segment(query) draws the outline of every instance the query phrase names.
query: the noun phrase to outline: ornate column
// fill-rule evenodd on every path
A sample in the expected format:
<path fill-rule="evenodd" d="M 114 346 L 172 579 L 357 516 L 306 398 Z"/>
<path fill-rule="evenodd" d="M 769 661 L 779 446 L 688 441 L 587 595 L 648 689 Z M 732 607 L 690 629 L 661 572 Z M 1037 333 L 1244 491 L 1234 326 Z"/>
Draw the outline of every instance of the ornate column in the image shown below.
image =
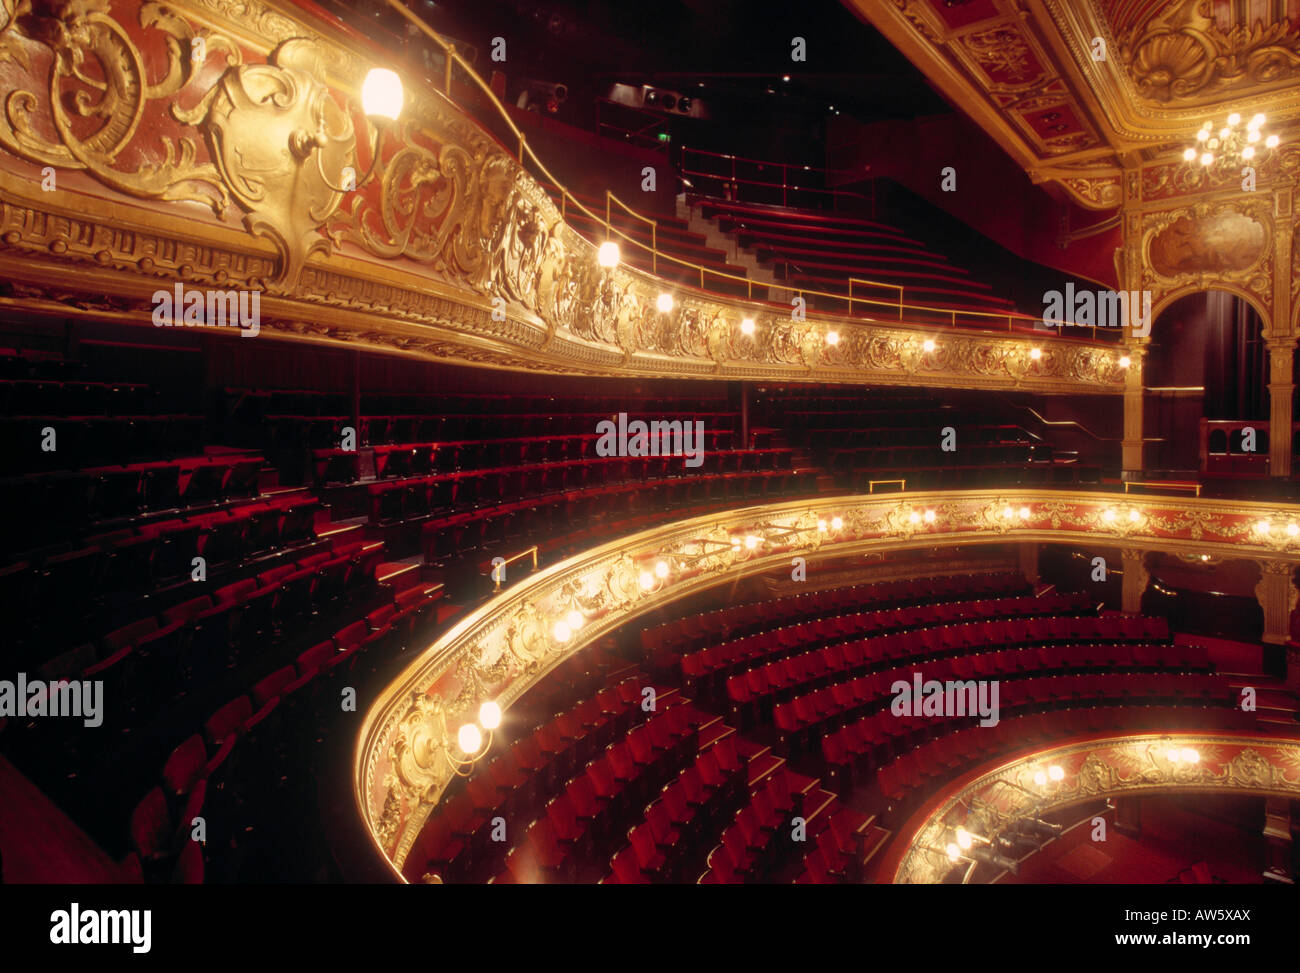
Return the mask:
<path fill-rule="evenodd" d="M 1141 479 L 1144 468 L 1144 418 L 1143 414 L 1144 380 L 1144 362 L 1147 352 L 1146 346 L 1133 344 L 1124 350 L 1132 362 L 1125 373 L 1122 452 L 1122 475 L 1124 479 Z"/>
<path fill-rule="evenodd" d="M 1295 387 L 1293 380 L 1293 364 L 1296 339 L 1288 337 L 1269 340 L 1267 344 L 1269 359 L 1269 372 L 1270 418 L 1269 433 L 1270 453 L 1269 472 L 1272 477 L 1289 477 L 1291 473 L 1292 446 L 1293 398 Z"/>
<path fill-rule="evenodd" d="M 1145 567 L 1145 550 L 1123 549 L 1121 553 L 1123 567 L 1122 584 L 1122 612 L 1129 614 L 1140 614 L 1142 598 L 1149 582 L 1149 574 Z"/>
<path fill-rule="evenodd" d="M 1255 588 L 1256 597 L 1263 611 L 1264 627 L 1262 641 L 1273 644 L 1284 644 L 1290 640 L 1290 619 L 1300 594 L 1292 581 L 1296 565 L 1283 561 L 1262 561 L 1261 566 L 1261 577 Z"/>
<path fill-rule="evenodd" d="M 1040 579 L 1039 570 L 1039 544 L 1035 542 L 1028 542 L 1019 544 L 1019 559 L 1020 569 L 1026 580 L 1032 585 L 1037 585 Z"/>

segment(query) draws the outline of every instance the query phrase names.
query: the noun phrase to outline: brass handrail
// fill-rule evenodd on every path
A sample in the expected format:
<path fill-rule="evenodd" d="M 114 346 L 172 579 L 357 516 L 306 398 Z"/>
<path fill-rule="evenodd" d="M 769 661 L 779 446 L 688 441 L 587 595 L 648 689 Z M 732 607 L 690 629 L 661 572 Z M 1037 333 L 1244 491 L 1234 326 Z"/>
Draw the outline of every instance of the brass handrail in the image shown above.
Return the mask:
<path fill-rule="evenodd" d="M 493 564 L 491 575 L 494 582 L 494 591 L 500 591 L 504 575 L 504 568 L 513 562 L 523 559 L 531 554 L 533 571 L 537 571 L 539 547 L 535 545 L 516 554 L 502 560 L 500 564 Z"/>
<path fill-rule="evenodd" d="M 882 479 L 878 480 L 868 480 L 868 493 L 872 495 L 877 484 L 899 484 L 901 492 L 906 490 L 906 479 Z"/>
<path fill-rule="evenodd" d="M 1193 491 L 1196 497 L 1200 496 L 1202 485 L 1197 483 L 1178 481 L 1124 481 L 1124 493 L 1130 493 L 1129 486 L 1137 486 L 1147 488 L 1161 488 L 1173 490 L 1186 490 Z"/>
<path fill-rule="evenodd" d="M 517 140 L 516 158 L 523 165 L 526 157 L 534 163 L 546 181 L 559 192 L 561 215 L 567 221 L 567 207 L 570 203 L 604 230 L 607 239 L 612 236 L 650 253 L 653 272 L 657 275 L 659 261 L 665 260 L 699 273 L 700 289 L 704 291 L 706 275 L 743 284 L 751 300 L 754 281 L 750 278 L 708 268 L 701 264 L 657 250 L 657 222 L 634 210 L 610 191 L 606 190 L 606 213 L 603 217 L 588 208 L 556 178 L 527 143 L 524 132 L 513 121 L 506 108 L 489 85 L 456 50 L 455 45 L 443 38 L 399 0 L 387 0 L 388 5 L 442 50 L 446 61 L 442 92 L 451 100 L 453 64 L 457 64 L 486 98 Z M 1013 330 L 1013 320 L 1039 322 L 1041 318 L 1015 312 L 999 313 L 962 310 L 934 305 L 908 305 L 899 300 L 897 304 L 852 297 L 848 295 L 801 288 L 778 288 L 804 295 L 848 302 L 857 303 L 897 309 L 902 321 L 904 310 L 948 314 L 955 328 L 958 315 L 1007 320 L 1008 331 Z M 631 216 L 651 225 L 651 242 L 650 247 L 612 225 L 611 207 L 614 201 Z M 1094 325 L 1091 335 L 1095 341 L 1097 331 Z"/>

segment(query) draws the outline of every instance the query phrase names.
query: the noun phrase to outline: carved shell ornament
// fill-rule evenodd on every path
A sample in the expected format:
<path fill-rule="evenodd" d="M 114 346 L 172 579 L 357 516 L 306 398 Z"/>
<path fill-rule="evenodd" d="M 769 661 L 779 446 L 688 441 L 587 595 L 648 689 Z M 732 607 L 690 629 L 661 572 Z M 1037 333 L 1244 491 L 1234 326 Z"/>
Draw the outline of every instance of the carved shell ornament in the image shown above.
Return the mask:
<path fill-rule="evenodd" d="M 352 120 L 318 79 L 325 74 L 319 49 L 309 41 L 293 38 L 276 49 L 268 64 L 233 67 L 185 120 L 192 121 L 200 111 L 214 161 L 235 198 L 246 211 L 244 223 L 251 233 L 267 238 L 276 246 L 281 262 L 275 288 L 287 290 L 295 284 L 307 258 L 317 252 L 329 253 L 332 244 L 321 228 L 340 203 L 343 195 L 331 188 L 327 178 L 340 183 L 344 169 L 355 165 L 355 136 Z"/>

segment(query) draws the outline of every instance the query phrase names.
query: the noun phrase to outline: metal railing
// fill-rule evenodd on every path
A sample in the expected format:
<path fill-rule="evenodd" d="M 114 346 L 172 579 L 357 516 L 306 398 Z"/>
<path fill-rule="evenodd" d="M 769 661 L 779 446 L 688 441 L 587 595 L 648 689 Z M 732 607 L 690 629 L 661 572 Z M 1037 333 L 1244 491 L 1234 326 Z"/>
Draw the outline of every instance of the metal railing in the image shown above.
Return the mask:
<path fill-rule="evenodd" d="M 605 241 L 615 239 L 647 254 L 653 273 L 657 275 L 664 264 L 683 268 L 697 277 L 699 290 L 706 291 L 709 280 L 733 282 L 744 286 L 747 299 L 754 300 L 754 284 L 763 288 L 776 287 L 806 299 L 811 297 L 848 303 L 850 317 L 855 304 L 888 309 L 892 318 L 895 312 L 901 322 L 910 310 L 924 317 L 918 323 L 934 323 L 924 320 L 925 316 L 946 317 L 951 327 L 957 327 L 960 320 L 974 319 L 978 328 L 994 322 L 1005 322 L 1007 332 L 1014 331 L 1016 322 L 1029 327 L 1043 323 L 1041 318 L 1014 312 L 986 312 L 944 307 L 939 305 L 908 304 L 903 301 L 903 288 L 894 285 L 858 279 L 857 283 L 897 288 L 900 295 L 895 303 L 852 296 L 853 279 L 846 294 L 799 287 L 785 288 L 711 268 L 660 249 L 657 221 L 640 213 L 607 190 L 604 215 L 594 212 L 556 178 L 528 144 L 525 135 L 490 86 L 457 51 L 455 45 L 443 38 L 398 0 L 387 0 L 387 4 L 419 32 L 432 41 L 443 53 L 445 63 L 441 91 L 452 101 L 453 71 L 457 65 L 503 124 L 515 146 L 514 156 L 522 166 L 532 165 L 540 175 L 540 180 L 558 193 L 561 216 L 568 222 L 571 207 L 602 230 Z M 615 204 L 637 221 L 647 224 L 651 229 L 649 245 L 614 225 L 612 209 Z M 1096 340 L 1096 329 L 1093 325 L 1091 337 Z"/>
<path fill-rule="evenodd" d="M 780 206 L 789 206 L 791 195 L 806 194 L 817 201 L 828 196 L 832 210 L 836 200 L 842 198 L 860 200 L 869 203 L 873 220 L 875 215 L 874 179 L 870 184 L 873 190 L 869 196 L 855 191 L 823 186 L 797 185 L 791 178 L 792 171 L 799 178 L 816 178 L 808 174 L 830 175 L 841 171 L 812 166 L 758 159 L 691 148 L 683 146 L 681 152 L 680 173 L 690 186 L 687 176 L 716 183 L 719 191 L 714 194 L 729 201 L 771 204 L 776 195 L 775 190 L 780 190 Z M 780 182 L 750 177 L 741 174 L 744 167 L 751 168 L 755 177 L 770 170 L 779 173 Z M 694 156 L 701 160 L 694 166 L 703 166 L 708 164 L 705 160 L 719 160 L 725 172 L 693 167 L 689 156 Z M 747 201 L 741 195 L 741 187 L 755 187 L 773 191 L 752 193 Z"/>

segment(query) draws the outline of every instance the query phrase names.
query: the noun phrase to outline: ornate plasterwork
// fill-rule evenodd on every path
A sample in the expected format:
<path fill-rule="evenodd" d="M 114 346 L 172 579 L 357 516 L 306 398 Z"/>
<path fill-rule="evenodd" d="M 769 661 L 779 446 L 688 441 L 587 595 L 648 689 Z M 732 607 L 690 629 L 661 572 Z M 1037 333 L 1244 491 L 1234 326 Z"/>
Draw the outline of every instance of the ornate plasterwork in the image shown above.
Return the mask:
<path fill-rule="evenodd" d="M 1234 289 L 1251 297 L 1264 312 L 1266 322 L 1274 300 L 1273 221 L 1270 198 L 1241 194 L 1227 202 L 1196 202 L 1189 206 L 1146 212 L 1140 221 L 1141 289 L 1151 291 L 1153 303 L 1158 305 L 1165 295 L 1191 288 L 1202 290 L 1213 288 Z"/>
<path fill-rule="evenodd" d="M 1180 732 L 1115 736 L 1041 750 L 1003 763 L 989 772 L 978 772 L 946 789 L 902 829 L 881 877 L 896 883 L 941 883 L 953 867 L 942 851 L 957 825 L 972 826 L 968 808 L 978 807 L 982 822 L 1011 819 L 1033 811 L 1036 816 L 1088 800 L 1163 792 L 1196 792 L 1300 797 L 1300 740 L 1241 734 Z M 1033 775 L 1051 764 L 1063 769 L 1064 779 L 1044 785 L 1036 783 Z M 1197 761 L 1170 758 L 1189 748 L 1197 751 Z"/>
<path fill-rule="evenodd" d="M 357 808 L 378 852 L 398 870 L 451 773 L 438 754 L 437 729 L 471 720 L 480 702 L 494 698 L 504 709 L 561 661 L 635 616 L 698 591 L 788 564 L 792 556 L 840 558 L 881 551 L 1004 542 L 1090 542 L 1138 553 L 1155 550 L 1300 564 L 1300 536 L 1292 537 L 1285 528 L 1300 515 L 1300 507 L 1096 493 L 963 491 L 831 498 L 754 507 L 682 521 L 629 537 L 571 558 L 511 588 L 470 615 L 415 660 L 384 692 L 365 717 L 353 763 Z M 576 608 L 586 620 L 577 634 L 560 643 L 551 626 Z"/>
<path fill-rule="evenodd" d="M 149 322 L 153 291 L 176 282 L 265 290 L 263 333 L 321 342 L 341 342 L 429 358 L 569 374 L 836 381 L 1095 393 L 1120 391 L 1115 352 L 1071 340 L 1052 340 L 1040 361 L 1029 360 L 1030 338 L 957 330 L 928 355 L 920 347 L 933 330 L 820 316 L 796 321 L 786 307 L 681 292 L 672 313 L 654 307 L 663 282 L 625 267 L 605 271 L 596 264 L 593 245 L 571 229 L 538 183 L 477 124 L 438 93 L 412 91 L 402 121 L 382 136 L 375 180 L 354 193 L 335 193 L 346 169 L 370 165 L 369 131 L 354 98 L 368 58 L 288 8 L 210 0 L 182 9 L 136 0 L 24 0 L 24 16 L 7 18 L 0 32 L 0 76 L 14 87 L 0 120 L 0 272 L 31 287 L 41 301 L 91 309 L 110 294 L 129 318 Z M 44 175 L 30 164 L 53 167 L 58 186 L 43 192 Z M 752 337 L 738 332 L 745 316 L 758 322 Z"/>
<path fill-rule="evenodd" d="M 1212 14 L 1212 5 L 1202 0 L 1180 0 L 1167 4 L 1150 19 L 1117 28 L 1117 39 L 1126 70 L 1139 96 L 1158 103 L 1199 103 L 1236 93 L 1250 93 L 1286 84 L 1300 74 L 1300 32 L 1287 20 L 1222 26 Z"/>
<path fill-rule="evenodd" d="M 1114 4 L 1109 0 L 1047 0 L 1030 5 L 1011 0 L 988 0 L 977 20 L 939 0 L 852 0 L 852 4 L 1015 158 L 1036 181 L 1055 181 L 1078 205 L 1095 209 L 1113 208 L 1122 202 L 1110 187 L 1125 169 L 1148 165 L 1161 167 L 1149 175 L 1152 190 L 1175 193 L 1213 188 L 1201 172 L 1181 166 L 1181 152 L 1203 120 L 1235 112 L 1267 114 L 1271 127 L 1282 128 L 1284 145 L 1293 140 L 1285 131 L 1300 122 L 1300 105 L 1293 97 L 1295 76 L 1300 72 L 1300 29 L 1287 21 L 1217 24 L 1207 0 L 1181 0 L 1163 5 Z M 1276 179 L 1294 183 L 1294 169 L 1273 172 L 1269 160 L 1257 168 L 1260 185 Z M 1114 16 L 1140 16 L 1146 19 L 1114 22 Z"/>

